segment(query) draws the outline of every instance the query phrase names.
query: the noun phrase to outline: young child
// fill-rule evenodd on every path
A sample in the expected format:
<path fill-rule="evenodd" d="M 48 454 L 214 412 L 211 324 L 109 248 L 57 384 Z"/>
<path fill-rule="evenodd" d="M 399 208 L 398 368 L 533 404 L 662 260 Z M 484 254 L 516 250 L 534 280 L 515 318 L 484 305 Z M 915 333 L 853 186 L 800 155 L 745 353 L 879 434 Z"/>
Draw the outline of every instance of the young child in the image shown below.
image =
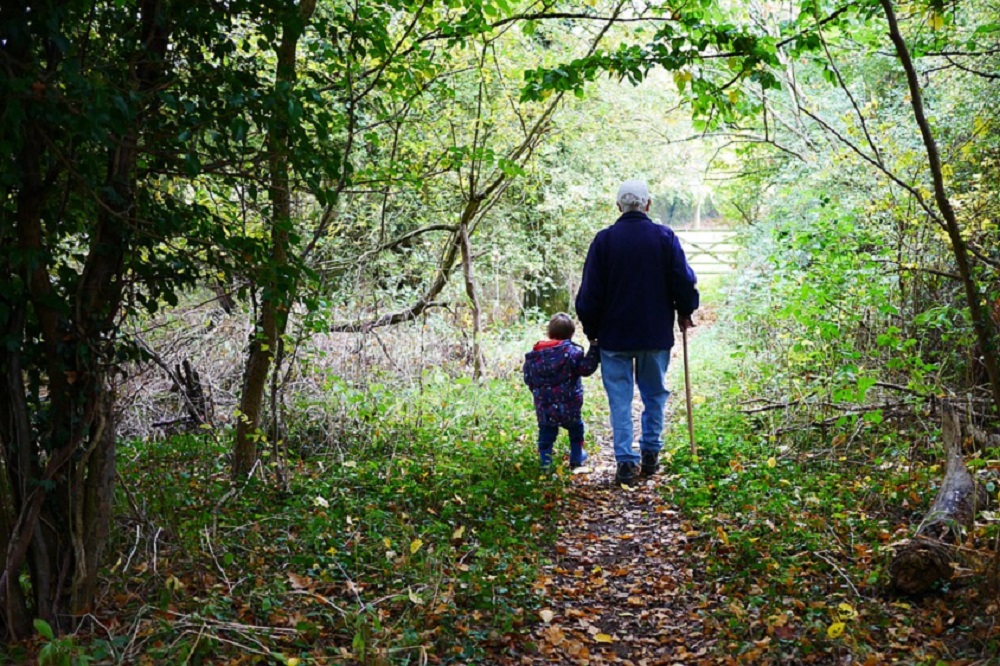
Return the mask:
<path fill-rule="evenodd" d="M 590 376 L 596 371 L 600 359 L 598 345 L 594 342 L 585 356 L 582 347 L 570 341 L 576 329 L 572 319 L 564 313 L 558 313 L 551 318 L 547 330 L 548 340 L 538 342 L 526 356 L 523 368 L 524 381 L 532 391 L 539 428 L 538 445 L 540 463 L 543 468 L 551 466 L 553 446 L 561 426 L 568 431 L 570 442 L 570 468 L 580 467 L 588 458 L 583 446 L 585 428 L 581 418 L 583 391 L 581 377 Z"/>

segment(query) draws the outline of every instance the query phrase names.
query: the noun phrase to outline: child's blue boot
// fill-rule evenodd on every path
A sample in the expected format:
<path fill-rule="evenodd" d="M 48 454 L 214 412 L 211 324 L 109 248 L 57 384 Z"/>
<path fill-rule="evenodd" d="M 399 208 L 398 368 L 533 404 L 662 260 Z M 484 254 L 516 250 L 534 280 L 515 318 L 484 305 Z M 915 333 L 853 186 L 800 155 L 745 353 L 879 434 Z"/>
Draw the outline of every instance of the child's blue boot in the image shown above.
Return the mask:
<path fill-rule="evenodd" d="M 547 470 L 551 469 L 552 465 L 552 448 L 545 449 L 539 448 L 539 465 L 542 470 Z"/>
<path fill-rule="evenodd" d="M 583 466 L 589 458 L 589 456 L 583 447 L 583 442 L 579 443 L 571 443 L 570 458 L 570 469 L 574 469 Z"/>

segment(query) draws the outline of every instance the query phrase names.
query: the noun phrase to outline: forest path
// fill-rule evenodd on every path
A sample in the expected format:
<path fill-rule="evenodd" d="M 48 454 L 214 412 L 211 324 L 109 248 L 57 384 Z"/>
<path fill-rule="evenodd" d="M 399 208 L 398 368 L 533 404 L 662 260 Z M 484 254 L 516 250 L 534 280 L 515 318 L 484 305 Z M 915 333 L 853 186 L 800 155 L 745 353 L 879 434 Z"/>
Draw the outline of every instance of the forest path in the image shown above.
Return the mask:
<path fill-rule="evenodd" d="M 541 609 L 518 656 L 496 659 L 497 664 L 618 664 L 645 666 L 681 663 L 704 663 L 715 639 L 703 634 L 703 618 L 712 595 L 709 589 L 698 591 L 697 559 L 686 554 L 692 529 L 679 518 L 678 511 L 664 500 L 660 485 L 671 482 L 669 461 L 663 456 L 660 473 L 626 489 L 614 485 L 615 463 L 609 425 L 605 421 L 591 429 L 600 451 L 591 451 L 587 467 L 572 475 L 564 504 L 553 509 L 561 515 L 556 545 L 535 586 L 543 599 Z M 672 355 L 669 385 L 674 393 L 667 406 L 667 428 L 685 428 L 682 348 L 679 342 Z M 632 416 L 637 425 L 642 407 L 636 395 Z M 588 400 L 605 400 L 599 388 L 589 390 Z"/>

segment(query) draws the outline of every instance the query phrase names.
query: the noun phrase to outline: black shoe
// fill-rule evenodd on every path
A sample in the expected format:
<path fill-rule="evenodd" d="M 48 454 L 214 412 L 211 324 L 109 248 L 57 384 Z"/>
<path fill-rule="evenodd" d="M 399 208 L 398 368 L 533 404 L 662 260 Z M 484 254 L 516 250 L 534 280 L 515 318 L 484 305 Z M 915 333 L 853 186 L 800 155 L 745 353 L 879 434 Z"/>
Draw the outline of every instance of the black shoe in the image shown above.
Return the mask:
<path fill-rule="evenodd" d="M 641 472 L 642 476 L 650 477 L 655 475 L 659 468 L 658 457 L 658 453 L 650 452 L 643 452 L 641 455 Z"/>
<path fill-rule="evenodd" d="M 615 484 L 620 485 L 631 485 L 635 483 L 638 477 L 639 465 L 633 462 L 624 462 L 618 464 L 616 469 Z"/>

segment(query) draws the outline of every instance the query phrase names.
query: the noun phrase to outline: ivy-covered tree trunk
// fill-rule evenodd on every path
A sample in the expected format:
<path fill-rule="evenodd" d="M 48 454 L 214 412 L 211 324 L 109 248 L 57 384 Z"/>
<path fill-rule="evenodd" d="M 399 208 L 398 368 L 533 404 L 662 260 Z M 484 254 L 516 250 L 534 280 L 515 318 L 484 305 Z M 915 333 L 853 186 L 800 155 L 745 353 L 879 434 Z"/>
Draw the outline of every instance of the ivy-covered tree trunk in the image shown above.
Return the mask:
<path fill-rule="evenodd" d="M 86 231 L 73 237 L 81 252 L 70 262 L 53 229 L 65 221 L 71 190 L 89 187 L 78 173 L 65 168 L 78 139 L 66 133 L 63 113 L 80 114 L 72 104 L 65 106 L 61 90 L 48 97 L 46 81 L 61 69 L 63 54 L 76 52 L 59 46 L 74 27 L 61 25 L 80 6 L 57 2 L 51 6 L 5 7 L 5 55 L 35 82 L 33 98 L 7 99 L 19 124 L 4 131 L 14 149 L 14 178 L 6 178 L 0 230 L 0 372 L 0 443 L 3 479 L 0 483 L 0 544 L 5 549 L 0 582 L 0 615 L 7 638 L 24 637 L 37 617 L 64 629 L 92 608 L 111 519 L 115 465 L 115 428 L 109 378 L 116 348 L 116 322 L 121 309 L 129 249 L 140 221 L 135 198 L 141 126 L 156 112 L 155 93 L 163 83 L 168 30 L 160 0 L 142 0 L 131 15 L 132 58 L 124 72 L 125 87 L 143 109 L 127 114 L 132 122 L 116 126 L 89 156 L 99 162 L 103 150 L 104 174 L 84 198 L 95 205 L 84 214 Z M 24 575 L 31 586 L 21 588 Z"/>
<path fill-rule="evenodd" d="M 108 534 L 114 475 L 114 426 L 106 370 L 112 347 L 110 332 L 121 302 L 123 261 L 130 201 L 128 179 L 135 162 L 135 135 L 124 137 L 110 158 L 110 172 L 96 233 L 92 240 L 75 297 L 71 303 L 61 302 L 50 280 L 50 267 L 36 258 L 43 256 L 41 208 L 34 199 L 37 191 L 27 187 L 19 201 L 16 231 L 17 254 L 4 267 L 4 281 L 9 285 L 23 284 L 23 292 L 5 292 L 7 315 L 4 331 L 8 344 L 0 364 L 5 380 L 0 387 L 0 435 L 5 473 L 5 560 L 0 582 L 0 596 L 8 635 L 20 636 L 31 622 L 20 588 L 20 575 L 26 566 L 31 582 L 31 615 L 68 627 L 72 616 L 89 612 L 96 588 L 96 576 Z M 24 154 L 26 178 L 34 178 L 30 155 Z M 27 141 L 25 151 L 40 150 Z"/>
<path fill-rule="evenodd" d="M 257 446 L 264 392 L 272 362 L 278 352 L 286 328 L 290 306 L 294 296 L 296 282 L 290 259 L 290 244 L 292 223 L 290 185 L 289 117 L 288 108 L 291 94 L 296 78 L 296 53 L 298 42 L 315 8 L 315 0 L 303 0 L 298 8 L 290 7 L 290 16 L 283 26 L 281 42 L 278 48 L 275 84 L 275 116 L 267 137 L 269 178 L 269 196 L 271 207 L 271 255 L 269 263 L 263 270 L 263 294 L 259 317 L 251 337 L 240 401 L 232 463 L 233 479 L 243 478 L 251 472 L 259 454 Z"/>

